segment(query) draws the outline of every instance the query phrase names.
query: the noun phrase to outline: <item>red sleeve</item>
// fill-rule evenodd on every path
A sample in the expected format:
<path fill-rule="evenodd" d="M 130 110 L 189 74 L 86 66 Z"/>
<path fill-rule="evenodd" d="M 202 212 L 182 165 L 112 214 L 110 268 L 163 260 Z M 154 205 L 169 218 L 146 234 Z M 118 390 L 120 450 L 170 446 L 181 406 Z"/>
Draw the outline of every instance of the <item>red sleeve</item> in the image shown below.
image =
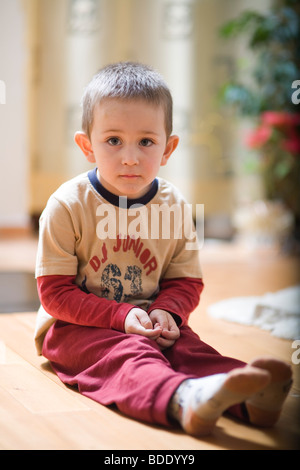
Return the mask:
<path fill-rule="evenodd" d="M 94 327 L 106 328 L 124 331 L 124 322 L 128 313 L 134 306 L 127 303 L 118 303 L 115 301 L 99 297 L 91 293 L 87 293 L 81 290 L 75 282 L 75 276 L 57 275 L 42 276 L 37 278 L 37 286 L 41 304 L 48 313 L 55 318 L 70 323 Z"/>
<path fill-rule="evenodd" d="M 201 293 L 204 286 L 202 279 L 196 278 L 175 278 L 173 279 L 166 279 L 161 282 L 160 287 L 160 291 L 156 299 L 148 310 L 148 313 L 157 308 L 165 310 L 174 315 L 176 322 L 180 325 L 186 324 L 190 314 L 197 306 L 199 302 Z"/>

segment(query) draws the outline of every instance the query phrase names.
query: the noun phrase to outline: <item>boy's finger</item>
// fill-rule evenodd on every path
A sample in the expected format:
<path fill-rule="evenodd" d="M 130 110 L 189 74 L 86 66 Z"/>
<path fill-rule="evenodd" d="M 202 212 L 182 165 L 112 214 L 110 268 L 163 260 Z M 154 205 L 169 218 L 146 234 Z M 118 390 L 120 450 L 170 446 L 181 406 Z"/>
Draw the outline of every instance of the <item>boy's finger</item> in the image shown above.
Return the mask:
<path fill-rule="evenodd" d="M 180 334 L 180 333 L 179 329 L 169 330 L 164 329 L 162 332 L 162 336 L 167 339 L 170 340 L 175 340 L 179 338 Z"/>
<path fill-rule="evenodd" d="M 140 325 L 136 325 L 139 333 L 145 336 L 155 339 L 159 337 L 161 333 L 161 328 L 159 325 L 155 325 L 154 329 L 151 320 L 146 312 L 144 313 L 146 314 L 139 315 L 138 319 L 137 317 L 137 323 Z"/>
<path fill-rule="evenodd" d="M 146 316 L 139 319 L 141 325 L 146 329 L 151 329 L 152 331 L 153 327 L 152 323 L 148 315 L 146 313 Z"/>
<path fill-rule="evenodd" d="M 143 327 L 140 324 L 140 327 L 136 329 L 135 333 L 140 335 L 143 336 L 147 337 L 151 339 L 156 340 L 160 337 L 161 333 L 161 330 L 155 329 L 147 329 Z"/>
<path fill-rule="evenodd" d="M 175 342 L 175 340 L 166 339 L 161 336 L 156 340 L 156 341 L 158 345 L 159 345 L 161 349 L 166 349 L 172 346 Z"/>

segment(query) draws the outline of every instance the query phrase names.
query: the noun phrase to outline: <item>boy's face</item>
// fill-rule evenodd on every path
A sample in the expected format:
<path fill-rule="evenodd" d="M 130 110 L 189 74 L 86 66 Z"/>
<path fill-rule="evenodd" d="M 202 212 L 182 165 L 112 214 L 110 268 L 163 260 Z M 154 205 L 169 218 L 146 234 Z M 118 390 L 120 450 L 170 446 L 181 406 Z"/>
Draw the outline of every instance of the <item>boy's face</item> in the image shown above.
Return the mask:
<path fill-rule="evenodd" d="M 165 129 L 165 117 L 163 107 L 150 104 L 142 100 L 136 100 L 106 99 L 99 105 L 95 107 L 93 124 L 90 139 L 83 133 L 76 134 L 75 141 L 83 151 L 90 162 L 95 162 L 98 168 L 98 177 L 105 188 L 116 195 L 131 198 L 138 198 L 147 193 L 153 180 L 157 175 L 160 166 L 166 165 L 168 159 L 178 144 L 178 136 L 171 136 L 167 141 Z"/>

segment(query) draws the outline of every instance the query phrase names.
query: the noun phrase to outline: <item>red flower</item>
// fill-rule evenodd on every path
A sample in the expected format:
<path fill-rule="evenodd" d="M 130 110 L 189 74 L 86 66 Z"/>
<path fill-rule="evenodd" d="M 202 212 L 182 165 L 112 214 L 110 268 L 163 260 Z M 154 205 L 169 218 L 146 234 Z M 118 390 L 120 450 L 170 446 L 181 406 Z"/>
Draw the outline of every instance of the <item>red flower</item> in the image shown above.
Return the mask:
<path fill-rule="evenodd" d="M 249 134 L 246 138 L 246 145 L 251 148 L 258 148 L 262 146 L 268 141 L 271 136 L 272 132 L 272 130 L 269 126 L 263 125 L 262 125 Z"/>
<path fill-rule="evenodd" d="M 276 111 L 267 111 L 263 113 L 262 114 L 261 118 L 263 124 L 276 127 L 283 127 L 296 126 L 300 124 L 300 114 L 296 114 L 292 113 Z"/>

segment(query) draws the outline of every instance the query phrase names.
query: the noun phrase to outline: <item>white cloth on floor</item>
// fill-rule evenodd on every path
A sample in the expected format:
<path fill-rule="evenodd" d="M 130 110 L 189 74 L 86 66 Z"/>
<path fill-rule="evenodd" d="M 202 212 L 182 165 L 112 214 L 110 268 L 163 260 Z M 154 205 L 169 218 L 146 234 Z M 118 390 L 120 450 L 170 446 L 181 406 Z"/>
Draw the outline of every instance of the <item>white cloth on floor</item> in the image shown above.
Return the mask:
<path fill-rule="evenodd" d="M 216 318 L 238 323 L 260 327 L 262 329 L 270 331 L 272 335 L 286 339 L 300 339 L 300 286 L 296 285 L 273 293 L 267 293 L 261 296 L 237 297 L 223 300 L 209 306 L 208 311 L 209 315 Z"/>

